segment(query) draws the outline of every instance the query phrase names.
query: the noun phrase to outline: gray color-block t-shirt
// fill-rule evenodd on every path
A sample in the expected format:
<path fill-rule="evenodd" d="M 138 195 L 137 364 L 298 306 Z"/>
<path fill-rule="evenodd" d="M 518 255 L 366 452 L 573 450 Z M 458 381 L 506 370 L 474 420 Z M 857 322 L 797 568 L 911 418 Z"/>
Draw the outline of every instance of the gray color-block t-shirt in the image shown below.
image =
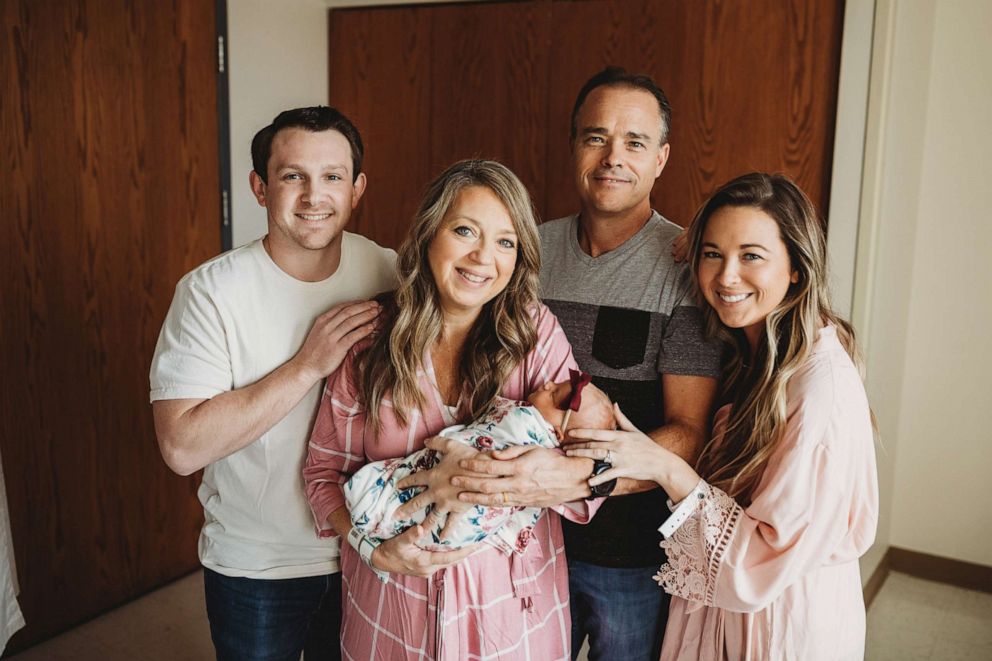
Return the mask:
<path fill-rule="evenodd" d="M 579 245 L 576 215 L 541 224 L 542 254 L 541 297 L 557 317 L 571 344 L 577 362 L 641 430 L 649 431 L 665 424 L 661 374 L 720 376 L 720 344 L 704 338 L 701 314 L 695 304 L 687 265 L 674 263 L 670 247 L 682 229 L 654 212 L 644 227 L 620 247 L 594 258 L 584 252 Z M 605 566 L 622 567 L 652 566 L 664 560 L 658 529 L 667 511 L 664 494 L 660 489 L 643 493 L 609 498 L 588 526 L 564 523 L 568 558 Z"/>

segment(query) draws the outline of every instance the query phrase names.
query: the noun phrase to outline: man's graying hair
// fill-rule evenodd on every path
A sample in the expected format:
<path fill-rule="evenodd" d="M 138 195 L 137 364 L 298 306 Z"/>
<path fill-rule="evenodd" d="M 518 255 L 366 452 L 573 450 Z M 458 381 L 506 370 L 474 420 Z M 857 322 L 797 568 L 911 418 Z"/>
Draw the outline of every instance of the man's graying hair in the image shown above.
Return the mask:
<path fill-rule="evenodd" d="M 662 121 L 660 145 L 666 144 L 670 133 L 672 108 L 664 92 L 649 76 L 641 74 L 631 74 L 623 68 L 615 66 L 609 66 L 591 77 L 583 86 L 579 92 L 572 110 L 570 140 L 574 141 L 577 135 L 578 128 L 576 123 L 578 114 L 588 95 L 595 89 L 599 87 L 623 87 L 642 90 L 648 92 L 657 100 Z"/>

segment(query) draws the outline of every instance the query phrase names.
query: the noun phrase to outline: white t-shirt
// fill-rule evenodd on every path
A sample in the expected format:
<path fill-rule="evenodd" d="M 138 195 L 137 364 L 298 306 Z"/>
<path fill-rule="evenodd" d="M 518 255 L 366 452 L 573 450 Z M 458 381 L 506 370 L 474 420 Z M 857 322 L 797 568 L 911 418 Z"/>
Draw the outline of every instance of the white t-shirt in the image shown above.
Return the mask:
<path fill-rule="evenodd" d="M 181 279 L 159 337 L 151 369 L 151 400 L 207 398 L 255 383 L 294 356 L 302 344 L 315 318 L 337 303 L 369 297 L 396 287 L 395 253 L 361 236 L 344 232 L 341 261 L 335 274 L 320 282 L 302 282 L 285 273 L 270 258 L 260 239 L 210 260 Z M 307 444 L 323 384 L 316 384 L 289 414 L 255 442 L 205 468 L 198 494 L 206 515 L 198 544 L 201 564 L 224 575 L 274 579 L 319 575 L 338 571 L 339 538 L 318 539 L 305 495 L 302 473 Z"/>

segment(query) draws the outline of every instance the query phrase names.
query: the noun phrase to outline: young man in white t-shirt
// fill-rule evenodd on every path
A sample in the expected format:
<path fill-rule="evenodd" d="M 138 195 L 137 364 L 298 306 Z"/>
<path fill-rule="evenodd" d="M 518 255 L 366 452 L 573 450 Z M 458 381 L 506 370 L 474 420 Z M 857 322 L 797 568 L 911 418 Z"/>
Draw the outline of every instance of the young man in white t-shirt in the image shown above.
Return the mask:
<path fill-rule="evenodd" d="M 365 190 L 366 178 L 361 171 L 363 148 L 358 131 L 348 119 L 331 107 L 312 107 L 283 112 L 253 138 L 250 186 L 268 218 L 267 236 L 208 261 L 181 279 L 157 344 L 150 375 L 154 419 L 161 452 L 170 469 L 185 476 L 204 468 L 199 494 L 206 516 L 199 543 L 211 632 L 218 659 L 297 659 L 305 649 L 307 659 L 339 659 L 340 585 L 338 538 L 318 539 L 304 493 L 301 474 L 308 439 L 324 378 L 336 369 L 351 346 L 371 332 L 379 308 L 374 302 L 358 301 L 395 287 L 394 252 L 343 229 Z"/>

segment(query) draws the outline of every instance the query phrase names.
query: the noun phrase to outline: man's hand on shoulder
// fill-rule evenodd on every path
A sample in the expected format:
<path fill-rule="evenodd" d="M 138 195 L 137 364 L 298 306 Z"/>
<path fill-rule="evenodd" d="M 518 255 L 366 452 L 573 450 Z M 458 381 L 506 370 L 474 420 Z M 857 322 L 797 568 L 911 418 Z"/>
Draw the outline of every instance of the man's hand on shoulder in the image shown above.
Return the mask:
<path fill-rule="evenodd" d="M 291 360 L 300 370 L 304 379 L 313 382 L 326 377 L 338 368 L 349 350 L 357 343 L 372 333 L 376 327 L 374 322 L 380 311 L 380 306 L 376 301 L 345 302 L 333 307 L 316 319 L 301 348 Z"/>
<path fill-rule="evenodd" d="M 673 242 L 671 251 L 674 261 L 677 263 L 688 261 L 689 254 L 688 256 L 689 247 L 688 242 L 689 232 L 689 228 L 685 228 Z"/>

